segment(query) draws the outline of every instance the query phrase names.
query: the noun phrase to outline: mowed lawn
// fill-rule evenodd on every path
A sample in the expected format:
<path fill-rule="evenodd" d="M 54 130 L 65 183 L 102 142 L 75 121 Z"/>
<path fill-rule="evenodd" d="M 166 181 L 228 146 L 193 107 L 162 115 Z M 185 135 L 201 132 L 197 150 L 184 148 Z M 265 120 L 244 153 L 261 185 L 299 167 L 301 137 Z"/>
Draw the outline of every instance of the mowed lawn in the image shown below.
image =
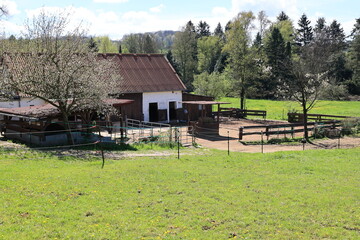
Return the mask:
<path fill-rule="evenodd" d="M 146 157 L 112 161 L 108 160 L 103 170 L 99 160 L 88 161 L 70 158 L 64 159 L 33 153 L 26 155 L 0 151 L 0 239 L 226 239 L 230 238 L 249 239 L 360 239 L 360 148 L 348 150 L 325 150 L 263 154 L 254 154 L 232 153 L 228 157 L 226 152 L 217 151 L 197 150 L 192 155 L 182 156 L 180 160 L 175 157 Z"/>
<path fill-rule="evenodd" d="M 287 113 L 296 111 L 301 113 L 302 109 L 299 103 L 294 101 L 282 101 L 268 100 L 246 99 L 246 108 L 253 110 L 263 110 L 267 111 L 267 119 L 278 120 L 287 120 Z M 347 116 L 360 117 L 360 101 L 319 101 L 309 113 L 320 114 L 336 115 Z M 239 98 L 234 98 L 226 97 L 219 100 L 225 102 L 229 102 L 232 104 L 223 104 L 222 107 L 234 107 L 238 108 L 240 105 Z"/>

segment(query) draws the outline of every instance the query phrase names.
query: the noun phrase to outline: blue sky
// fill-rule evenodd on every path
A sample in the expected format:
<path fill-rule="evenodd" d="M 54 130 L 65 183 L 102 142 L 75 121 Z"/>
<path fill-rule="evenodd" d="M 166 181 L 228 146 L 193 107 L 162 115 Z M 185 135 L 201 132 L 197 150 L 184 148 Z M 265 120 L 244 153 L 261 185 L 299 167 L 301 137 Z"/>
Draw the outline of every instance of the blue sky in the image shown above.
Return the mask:
<path fill-rule="evenodd" d="M 63 9 L 70 9 L 74 22 L 83 21 L 84 25 L 88 30 L 89 34 L 95 36 L 107 35 L 114 39 L 120 39 L 125 34 L 141 32 L 148 32 L 160 30 L 179 30 L 187 21 L 192 20 L 195 24 L 202 20 L 208 22 L 213 30 L 219 21 L 223 26 L 239 12 L 252 10 L 255 13 L 264 10 L 271 20 L 275 20 L 280 11 L 285 11 L 294 21 L 295 26 L 302 13 L 306 13 L 310 20 L 314 23 L 318 17 L 325 17 L 328 23 L 335 19 L 341 23 L 347 33 L 349 33 L 355 22 L 355 18 L 360 18 L 360 0 L 204 0 L 202 1 L 194 0 L 79 0 L 75 1 L 67 0 L 0 0 L 0 4 L 7 5 L 10 15 L 1 21 L 1 30 L 8 35 L 13 34 L 18 37 L 23 28 L 23 24 L 25 20 L 39 13 L 41 8 L 45 8 L 49 11 L 59 12 Z"/>

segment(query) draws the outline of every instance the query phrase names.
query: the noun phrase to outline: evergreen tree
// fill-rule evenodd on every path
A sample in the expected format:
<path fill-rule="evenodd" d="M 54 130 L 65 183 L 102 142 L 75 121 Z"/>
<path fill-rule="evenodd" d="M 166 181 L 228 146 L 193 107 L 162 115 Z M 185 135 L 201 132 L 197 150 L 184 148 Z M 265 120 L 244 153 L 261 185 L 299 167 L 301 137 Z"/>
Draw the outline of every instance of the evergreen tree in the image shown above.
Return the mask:
<path fill-rule="evenodd" d="M 261 46 L 262 42 L 262 38 L 260 32 L 257 32 L 256 36 L 254 40 L 254 46 L 258 48 Z"/>
<path fill-rule="evenodd" d="M 350 44 L 349 55 L 349 64 L 353 73 L 351 80 L 348 84 L 348 89 L 350 93 L 360 95 L 360 18 L 357 18 L 353 30 L 351 34 L 352 40 Z"/>
<path fill-rule="evenodd" d="M 345 40 L 345 36 L 344 31 L 340 24 L 335 19 L 330 25 L 328 29 L 328 32 L 332 47 L 332 49 L 333 53 L 337 53 L 342 51 L 345 50 L 346 44 Z"/>
<path fill-rule="evenodd" d="M 199 38 L 207 36 L 210 36 L 211 34 L 210 30 L 210 26 L 205 22 L 207 21 L 200 21 L 196 28 L 197 36 Z"/>
<path fill-rule="evenodd" d="M 97 42 L 95 41 L 94 41 L 93 37 L 90 37 L 89 41 L 88 42 L 88 46 L 90 50 L 94 52 L 98 52 L 99 49 L 98 48 Z"/>
<path fill-rule="evenodd" d="M 267 82 L 264 87 L 264 92 L 266 92 L 267 98 L 275 98 L 278 94 L 278 86 L 281 85 L 282 80 L 288 76 L 287 62 L 290 59 L 288 46 L 286 45 L 282 36 L 278 28 L 273 27 L 271 31 L 270 36 L 265 46 L 265 51 L 267 58 L 267 62 L 271 69 L 271 77 Z"/>
<path fill-rule="evenodd" d="M 220 23 L 220 21 L 214 31 L 214 36 L 217 36 L 221 38 L 222 40 L 224 37 L 224 32 L 222 27 Z"/>
<path fill-rule="evenodd" d="M 277 18 L 277 19 L 279 22 L 282 21 L 286 21 L 290 19 L 287 14 L 283 11 L 281 11 Z"/>
<path fill-rule="evenodd" d="M 154 53 L 158 52 L 156 50 L 156 44 L 154 40 L 153 40 L 149 34 L 147 34 L 144 40 L 143 51 L 143 53 Z"/>
<path fill-rule="evenodd" d="M 303 14 L 298 22 L 299 28 L 297 31 L 296 41 L 298 45 L 303 46 L 304 46 L 310 43 L 313 38 L 313 33 L 312 28 L 310 25 L 311 21 L 309 20 L 305 14 Z"/>
<path fill-rule="evenodd" d="M 120 53 L 121 55 L 122 51 L 122 46 L 120 42 L 118 49 L 118 53 Z"/>
<path fill-rule="evenodd" d="M 326 30 L 326 22 L 325 18 L 322 17 L 318 18 L 318 19 L 315 26 L 314 31 L 316 33 L 318 33 L 322 31 Z"/>
<path fill-rule="evenodd" d="M 175 60 L 171 50 L 167 50 L 169 51 L 167 52 L 166 57 L 169 62 L 176 72 L 176 73 L 180 75 L 179 67 Z"/>

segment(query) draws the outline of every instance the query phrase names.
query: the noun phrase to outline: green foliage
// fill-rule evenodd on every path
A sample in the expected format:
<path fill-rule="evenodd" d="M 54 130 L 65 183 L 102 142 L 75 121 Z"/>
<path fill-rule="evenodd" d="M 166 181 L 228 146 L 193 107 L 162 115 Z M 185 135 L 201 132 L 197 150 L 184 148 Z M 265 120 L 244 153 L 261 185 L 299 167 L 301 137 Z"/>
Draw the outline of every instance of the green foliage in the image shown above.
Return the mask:
<path fill-rule="evenodd" d="M 118 53 L 118 49 L 116 45 L 113 43 L 112 42 L 108 36 L 102 36 L 100 37 L 96 37 L 95 40 L 97 42 L 98 48 L 98 52 L 101 53 Z"/>
<path fill-rule="evenodd" d="M 223 42 L 220 37 L 214 36 L 208 36 L 200 38 L 199 38 L 197 42 L 198 56 L 197 55 L 198 63 L 198 70 L 200 73 L 205 72 L 209 73 L 209 74 L 213 72 L 217 61 L 220 57 L 223 45 Z"/>
<path fill-rule="evenodd" d="M 206 73 L 208 72 L 203 72 L 202 74 L 196 75 L 193 83 L 195 92 L 197 94 L 211 96 L 216 98 L 217 99 L 221 97 L 223 97 L 227 95 L 232 91 L 231 86 L 231 84 L 227 75 L 227 72 L 221 73 L 214 72 L 211 74 Z"/>
<path fill-rule="evenodd" d="M 354 135 L 358 133 L 360 133 L 360 119 L 358 118 L 349 118 L 351 119 L 346 119 L 342 121 L 342 132 L 340 132 L 344 135 Z"/>
<path fill-rule="evenodd" d="M 192 90 L 192 84 L 196 70 L 197 61 L 196 56 L 197 58 L 197 44 L 196 37 L 195 28 L 191 22 L 189 22 L 186 27 L 183 28 L 181 32 L 176 32 L 172 52 L 176 62 L 179 69 L 180 75 L 182 80 L 188 89 L 188 90 Z"/>
<path fill-rule="evenodd" d="M 101 162 L 98 158 L 91 161 L 80 161 L 75 158 L 63 159 L 40 153 L 21 153 L 0 151 L 0 172 L 2 180 L 0 184 L 0 239 L 177 239 L 226 239 L 230 238 L 259 239 L 356 239 L 358 235 L 359 203 L 360 195 L 358 188 L 359 159 L 360 149 L 293 152 L 281 152 L 269 154 L 254 154 L 232 153 L 230 158 L 225 152 L 215 151 L 197 151 L 190 155 L 183 155 L 179 161 L 176 157 L 126 158 L 120 161 L 107 161 L 104 169 L 100 168 Z"/>
<path fill-rule="evenodd" d="M 254 53 L 251 48 L 251 31 L 254 27 L 253 22 L 255 17 L 251 11 L 249 12 L 242 12 L 234 19 L 230 25 L 230 29 L 226 33 L 226 37 L 227 41 L 224 47 L 224 51 L 228 52 L 229 56 L 228 65 L 231 76 L 233 83 L 233 88 L 239 92 L 241 104 L 241 108 L 245 108 L 245 102 L 248 86 L 249 88 L 250 83 L 254 78 L 254 73 L 256 74 L 255 68 L 256 66 L 254 56 L 253 58 Z"/>
<path fill-rule="evenodd" d="M 124 46 L 124 53 L 152 53 L 156 53 L 159 51 L 157 42 L 156 41 L 155 36 L 152 34 L 129 34 L 131 35 L 127 35 L 123 38 L 122 43 Z"/>

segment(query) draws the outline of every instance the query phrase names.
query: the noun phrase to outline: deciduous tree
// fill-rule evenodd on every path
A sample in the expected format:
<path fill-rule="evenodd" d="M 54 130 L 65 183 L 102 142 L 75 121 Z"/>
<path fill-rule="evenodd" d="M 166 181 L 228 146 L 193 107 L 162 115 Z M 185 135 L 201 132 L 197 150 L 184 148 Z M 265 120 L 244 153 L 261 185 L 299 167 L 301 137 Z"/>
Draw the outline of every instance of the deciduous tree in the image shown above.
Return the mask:
<path fill-rule="evenodd" d="M 17 48 L 13 51 L 10 47 L 7 53 L 3 57 L 2 75 L 0 79 L 1 85 L 9 92 L 22 93 L 41 99 L 57 108 L 61 114 L 61 117 L 68 129 L 70 129 L 68 121 L 70 115 L 78 110 L 86 108 L 92 108 L 94 103 L 98 103 L 110 93 L 117 88 L 117 82 L 121 80 L 120 74 L 115 71 L 111 61 L 104 60 L 100 61 L 97 58 L 97 54 L 90 50 L 84 40 L 85 32 L 79 27 L 70 30 L 69 14 L 63 12 L 58 14 L 51 14 L 43 11 L 26 24 L 26 29 L 25 38 L 29 40 L 24 48 L 25 52 L 19 53 Z M 68 137 L 69 142 L 73 141 L 69 132 Z"/>

